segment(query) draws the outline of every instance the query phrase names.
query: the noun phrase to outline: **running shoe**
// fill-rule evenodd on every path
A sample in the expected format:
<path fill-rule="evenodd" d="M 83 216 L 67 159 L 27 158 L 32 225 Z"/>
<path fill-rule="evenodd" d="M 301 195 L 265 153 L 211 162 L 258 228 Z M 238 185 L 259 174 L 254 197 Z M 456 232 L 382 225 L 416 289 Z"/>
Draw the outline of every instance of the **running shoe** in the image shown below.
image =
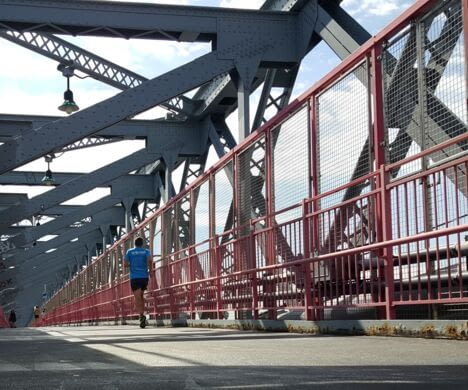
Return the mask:
<path fill-rule="evenodd" d="M 146 316 L 142 315 L 139 318 L 140 324 L 140 328 L 145 328 L 146 326 Z"/>

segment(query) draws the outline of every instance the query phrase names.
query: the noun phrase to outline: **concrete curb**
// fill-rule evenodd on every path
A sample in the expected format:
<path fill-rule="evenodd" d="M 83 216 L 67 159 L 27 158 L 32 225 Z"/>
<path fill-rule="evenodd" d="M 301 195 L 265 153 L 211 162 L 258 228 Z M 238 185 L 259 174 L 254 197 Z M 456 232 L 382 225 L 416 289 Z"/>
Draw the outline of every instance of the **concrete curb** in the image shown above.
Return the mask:
<path fill-rule="evenodd" d="M 319 321 L 289 320 L 192 320 L 188 319 L 166 320 L 160 320 L 148 319 L 148 327 L 183 327 L 214 328 L 261 331 L 317 334 L 344 335 L 391 336 L 410 337 L 441 338 L 460 340 L 468 340 L 468 321 L 464 320 L 392 320 L 388 321 L 370 320 L 341 320 Z M 89 323 L 81 323 L 81 325 L 139 325 L 138 320 L 127 320 L 123 321 L 105 321 Z"/>
<path fill-rule="evenodd" d="M 396 320 L 388 321 L 366 320 L 340 320 L 322 321 L 280 320 L 175 320 L 158 320 L 156 326 L 180 326 L 214 328 L 221 328 L 245 330 L 273 331 L 299 333 L 346 335 L 398 336 L 436 338 L 446 338 L 462 340 L 468 340 L 468 321 L 460 320 Z"/>

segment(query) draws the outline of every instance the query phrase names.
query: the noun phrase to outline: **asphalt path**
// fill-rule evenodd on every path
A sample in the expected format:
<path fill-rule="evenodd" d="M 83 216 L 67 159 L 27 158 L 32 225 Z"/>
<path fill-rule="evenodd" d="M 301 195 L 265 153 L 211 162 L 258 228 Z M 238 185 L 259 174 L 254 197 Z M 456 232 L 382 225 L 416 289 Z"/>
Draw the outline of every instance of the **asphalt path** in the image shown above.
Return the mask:
<path fill-rule="evenodd" d="M 353 337 L 319 336 L 285 333 L 249 332 L 232 330 L 185 328 L 141 328 L 125 326 L 27 328 L 19 329 L 0 329 L 0 389 L 235 389 L 320 389 L 468 389 L 468 342 L 461 341 L 391 337 Z"/>

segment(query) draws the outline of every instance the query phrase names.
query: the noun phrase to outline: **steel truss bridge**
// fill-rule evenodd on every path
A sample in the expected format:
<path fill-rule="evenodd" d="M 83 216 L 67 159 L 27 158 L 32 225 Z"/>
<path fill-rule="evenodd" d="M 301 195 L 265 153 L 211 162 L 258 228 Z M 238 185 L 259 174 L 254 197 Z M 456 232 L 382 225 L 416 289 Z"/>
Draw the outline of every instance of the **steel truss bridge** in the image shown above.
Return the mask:
<path fill-rule="evenodd" d="M 39 157 L 130 139 L 144 139 L 147 147 L 93 172 L 55 174 L 55 189 L 30 199 L 24 194 L 0 194 L 1 269 L 0 302 L 6 311 L 14 301 L 25 321 L 32 305 L 40 302 L 44 284 L 55 293 L 44 304 L 47 314 L 41 324 L 51 324 L 129 318 L 135 316 L 128 278 L 122 267 L 122 257 L 137 236 L 144 238 L 154 257 L 155 269 L 148 295 L 148 311 L 157 318 L 283 318 L 287 315 L 310 320 L 345 318 L 463 318 L 468 303 L 467 62 L 468 0 L 420 0 L 374 38 L 340 7 L 340 0 L 267 0 L 260 10 L 248 10 L 71 0 L 0 0 L 0 36 L 122 91 L 115 96 L 65 118 L 23 115 L 0 115 L 0 185 L 40 185 L 42 174 L 16 170 Z M 56 35 L 88 36 L 211 43 L 212 52 L 150 80 L 70 43 Z M 289 104 L 301 60 L 323 40 L 343 62 L 312 88 Z M 111 187 L 111 194 L 85 206 L 65 206 L 61 203 L 96 187 Z M 133 116 L 159 105 L 170 112 L 164 120 L 134 120 Z M 239 146 L 226 123 L 226 116 L 238 110 Z M 249 95 L 260 88 L 261 95 L 256 113 L 250 112 Z M 184 166 L 180 190 L 173 185 L 173 171 Z M 207 155 L 212 146 L 220 160 L 207 170 Z M 36 226 L 36 219 L 48 215 L 47 222 Z M 57 236 L 49 241 L 37 241 L 48 234 Z M 19 222 L 30 219 L 28 227 Z"/>

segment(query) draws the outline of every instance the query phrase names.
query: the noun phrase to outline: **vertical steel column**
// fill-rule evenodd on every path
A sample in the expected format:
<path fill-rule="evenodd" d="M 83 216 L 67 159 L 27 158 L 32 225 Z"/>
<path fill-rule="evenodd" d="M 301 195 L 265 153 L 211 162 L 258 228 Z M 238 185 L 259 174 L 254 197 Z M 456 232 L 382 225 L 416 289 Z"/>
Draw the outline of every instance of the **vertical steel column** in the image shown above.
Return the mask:
<path fill-rule="evenodd" d="M 239 125 L 238 133 L 239 137 L 238 139 L 239 143 L 249 136 L 250 132 L 250 86 L 247 86 L 245 82 L 241 76 L 238 81 L 238 127 Z"/>
<path fill-rule="evenodd" d="M 386 187 L 389 180 L 389 175 L 385 170 L 385 149 L 386 145 L 385 140 L 384 103 L 382 69 L 381 58 L 382 60 L 382 44 L 378 43 L 373 46 L 371 53 L 371 72 L 372 78 L 371 83 L 373 99 L 374 117 L 374 126 L 373 133 L 376 169 L 380 169 L 380 174 L 377 178 L 377 186 L 380 190 L 380 197 L 377 202 L 376 213 L 377 225 L 381 225 L 377 230 L 377 237 L 378 241 L 387 242 L 392 239 L 391 204 L 391 196 L 390 192 Z M 393 268 L 392 247 L 385 246 L 383 250 L 382 256 L 384 260 L 385 282 L 385 298 L 386 320 L 395 319 L 395 308 L 393 304 L 394 294 L 394 281 Z"/>

